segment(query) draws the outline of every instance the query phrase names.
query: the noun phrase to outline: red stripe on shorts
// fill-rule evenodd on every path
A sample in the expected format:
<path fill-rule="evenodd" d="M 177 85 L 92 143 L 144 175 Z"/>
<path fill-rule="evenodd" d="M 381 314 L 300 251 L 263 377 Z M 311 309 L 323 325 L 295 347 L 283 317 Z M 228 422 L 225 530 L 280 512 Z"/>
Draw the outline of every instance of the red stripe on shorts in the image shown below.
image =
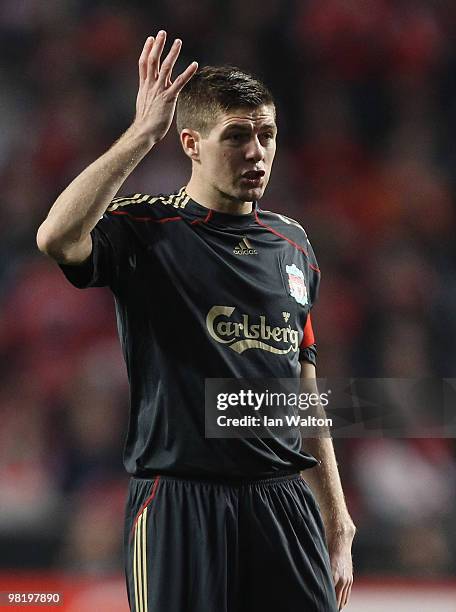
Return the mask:
<path fill-rule="evenodd" d="M 130 540 L 133 535 L 133 533 L 140 516 L 144 510 L 154 498 L 158 484 L 159 484 L 160 476 L 158 476 L 155 480 L 152 489 L 150 496 L 149 496 L 141 507 L 135 518 L 130 534 Z"/>

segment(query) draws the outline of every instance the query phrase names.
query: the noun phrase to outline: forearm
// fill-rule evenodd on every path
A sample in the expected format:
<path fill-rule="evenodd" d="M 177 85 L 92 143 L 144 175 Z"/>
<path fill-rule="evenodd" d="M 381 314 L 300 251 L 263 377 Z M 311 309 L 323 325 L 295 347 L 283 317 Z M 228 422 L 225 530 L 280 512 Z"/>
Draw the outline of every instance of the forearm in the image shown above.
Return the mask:
<path fill-rule="evenodd" d="M 319 465 L 304 471 L 302 475 L 313 490 L 320 506 L 325 530 L 325 535 L 329 553 L 339 611 L 345 606 L 349 598 L 353 581 L 353 565 L 351 551 L 353 540 L 356 530 L 347 509 L 343 493 L 331 437 L 304 439 L 305 448 L 310 452 L 320 461 Z"/>
<path fill-rule="evenodd" d="M 47 217 L 38 230 L 37 241 L 40 251 L 60 253 L 65 247 L 79 242 L 85 239 L 90 233 L 127 177 L 151 149 L 153 144 L 149 138 L 138 131 L 133 124 L 110 149 L 90 165 L 73 180 L 57 199 L 50 210 Z"/>
<path fill-rule="evenodd" d="M 312 489 L 320 506 L 325 527 L 333 533 L 354 532 L 355 529 L 347 508 L 344 496 L 332 440 L 329 429 L 321 429 L 317 438 L 303 438 L 303 447 L 319 461 L 318 465 L 302 472 L 302 476 L 308 483 Z M 315 367 L 304 361 L 301 365 L 301 391 L 313 393 L 318 393 Z M 325 419 L 327 415 L 320 403 L 315 409 L 315 416 L 320 419 Z"/>
<path fill-rule="evenodd" d="M 303 443 L 306 450 L 319 460 L 319 465 L 302 472 L 303 478 L 307 481 L 314 493 L 320 506 L 326 530 L 339 533 L 354 532 L 354 526 L 348 511 L 345 500 L 332 441 L 330 437 L 304 439 Z"/>

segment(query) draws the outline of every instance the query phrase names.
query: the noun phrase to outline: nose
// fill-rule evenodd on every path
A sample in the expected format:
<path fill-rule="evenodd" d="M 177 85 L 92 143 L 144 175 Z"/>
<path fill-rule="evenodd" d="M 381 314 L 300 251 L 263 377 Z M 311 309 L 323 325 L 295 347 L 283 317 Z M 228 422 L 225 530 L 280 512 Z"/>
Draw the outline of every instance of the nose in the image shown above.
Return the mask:
<path fill-rule="evenodd" d="M 246 159 L 251 160 L 257 162 L 263 160 L 264 156 L 264 149 L 261 143 L 256 135 L 249 142 L 246 152 Z"/>

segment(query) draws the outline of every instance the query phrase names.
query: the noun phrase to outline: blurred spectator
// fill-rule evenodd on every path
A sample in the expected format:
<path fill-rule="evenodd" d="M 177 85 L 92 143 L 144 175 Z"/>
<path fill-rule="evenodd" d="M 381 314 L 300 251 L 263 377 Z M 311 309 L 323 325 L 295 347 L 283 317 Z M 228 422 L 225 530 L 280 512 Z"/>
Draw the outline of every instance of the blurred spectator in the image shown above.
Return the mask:
<path fill-rule="evenodd" d="M 125 481 L 120 479 L 112 481 L 105 480 L 101 483 L 93 482 L 90 486 L 84 487 L 67 500 L 66 516 L 67 518 L 62 546 L 55 560 L 55 566 L 64 570 L 96 575 L 111 574 L 122 564 L 122 530 L 117 527 L 122 526 L 125 501 Z"/>

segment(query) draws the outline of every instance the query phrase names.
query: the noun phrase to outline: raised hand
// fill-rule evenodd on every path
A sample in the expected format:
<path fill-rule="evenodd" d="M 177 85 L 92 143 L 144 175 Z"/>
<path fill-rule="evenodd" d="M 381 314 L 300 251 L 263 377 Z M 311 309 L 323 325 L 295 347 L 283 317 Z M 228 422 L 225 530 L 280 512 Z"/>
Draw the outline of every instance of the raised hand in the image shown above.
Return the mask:
<path fill-rule="evenodd" d="M 198 67 L 197 62 L 193 62 L 173 81 L 171 80 L 173 68 L 179 55 L 182 44 L 180 39 L 175 40 L 168 54 L 161 64 L 161 57 L 166 41 L 166 31 L 160 30 L 156 37 L 148 37 L 143 48 L 139 61 L 139 88 L 136 103 L 136 115 L 132 126 L 140 133 L 148 137 L 153 144 L 163 139 L 170 127 L 174 115 L 178 94 L 195 73 Z"/>

